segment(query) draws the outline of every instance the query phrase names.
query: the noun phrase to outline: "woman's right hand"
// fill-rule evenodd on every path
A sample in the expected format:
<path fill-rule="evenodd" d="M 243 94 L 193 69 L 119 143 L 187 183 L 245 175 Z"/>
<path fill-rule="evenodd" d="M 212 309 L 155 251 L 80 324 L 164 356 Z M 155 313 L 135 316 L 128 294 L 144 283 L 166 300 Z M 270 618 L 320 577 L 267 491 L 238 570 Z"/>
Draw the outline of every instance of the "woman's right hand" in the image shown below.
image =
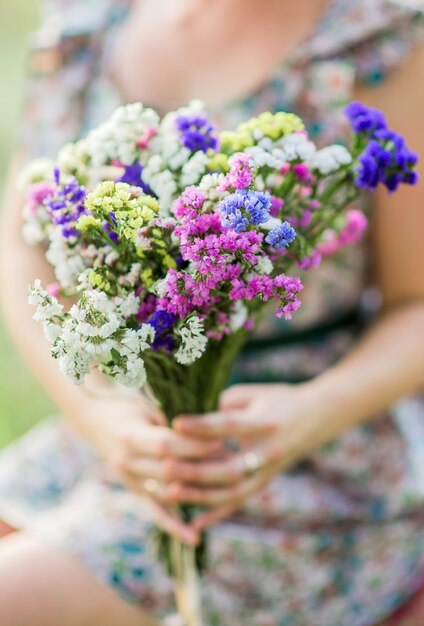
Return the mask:
<path fill-rule="evenodd" d="M 107 396 L 89 397 L 80 409 L 78 421 L 79 430 L 94 448 L 97 453 L 116 473 L 125 486 L 145 501 L 155 523 L 168 533 L 189 544 L 194 545 L 199 541 L 198 531 L 186 525 L 179 517 L 175 509 L 175 504 L 169 504 L 166 499 L 168 488 L 173 479 L 173 468 L 176 460 L 190 460 L 203 459 L 215 456 L 220 444 L 190 437 L 175 432 L 167 426 L 165 417 L 155 406 L 138 394 L 129 394 L 124 391 L 118 395 L 112 394 Z"/>

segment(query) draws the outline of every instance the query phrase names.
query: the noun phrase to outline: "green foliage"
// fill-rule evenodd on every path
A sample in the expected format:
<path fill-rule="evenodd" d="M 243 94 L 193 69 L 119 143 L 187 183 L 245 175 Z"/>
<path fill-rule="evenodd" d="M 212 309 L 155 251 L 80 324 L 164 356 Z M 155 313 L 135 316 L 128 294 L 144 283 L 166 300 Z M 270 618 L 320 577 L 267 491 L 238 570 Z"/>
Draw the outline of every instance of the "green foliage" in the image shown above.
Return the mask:
<path fill-rule="evenodd" d="M 0 99 L 0 192 L 5 179 L 19 116 L 21 96 L 23 87 L 26 52 L 26 39 L 30 30 L 34 28 L 37 18 L 38 1 L 14 0 L 14 2 L 0 2 L 0 85 L 2 95 Z M 0 448 L 21 434 L 40 418 L 50 413 L 54 410 L 50 401 L 42 392 L 26 370 L 13 348 L 3 324 L 0 324 Z"/>

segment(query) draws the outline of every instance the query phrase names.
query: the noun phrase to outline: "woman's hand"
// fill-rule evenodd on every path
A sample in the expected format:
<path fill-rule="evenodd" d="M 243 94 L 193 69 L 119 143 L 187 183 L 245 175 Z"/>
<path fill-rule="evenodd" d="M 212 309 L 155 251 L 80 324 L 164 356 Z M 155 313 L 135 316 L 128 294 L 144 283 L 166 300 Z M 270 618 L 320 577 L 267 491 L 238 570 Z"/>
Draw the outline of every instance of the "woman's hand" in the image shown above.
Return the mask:
<path fill-rule="evenodd" d="M 222 395 L 219 412 L 198 416 L 179 416 L 174 423 L 174 428 L 179 434 L 209 441 L 239 440 L 241 447 L 240 451 L 225 454 L 216 459 L 202 459 L 190 461 L 175 459 L 169 466 L 174 479 L 167 489 L 167 497 L 170 501 L 192 503 L 212 508 L 199 516 L 192 526 L 199 531 L 241 508 L 246 500 L 259 491 L 283 469 L 298 460 L 325 441 L 325 434 L 322 428 L 321 414 L 310 384 L 296 385 L 268 384 L 264 385 L 239 385 L 231 388 Z"/>
<path fill-rule="evenodd" d="M 148 507 L 155 523 L 172 535 L 189 544 L 197 544 L 199 537 L 198 531 L 184 524 L 178 516 L 173 505 L 165 501 L 169 482 L 173 479 L 173 467 L 176 462 L 192 462 L 196 459 L 209 459 L 220 447 L 219 442 L 193 438 L 187 435 L 174 432 L 166 426 L 166 420 L 159 410 L 139 395 L 130 395 L 124 391 L 122 395 L 111 394 L 107 397 L 88 398 L 81 409 L 79 423 L 84 431 L 82 434 L 88 439 L 97 452 L 117 474 L 124 484 L 144 501 Z"/>

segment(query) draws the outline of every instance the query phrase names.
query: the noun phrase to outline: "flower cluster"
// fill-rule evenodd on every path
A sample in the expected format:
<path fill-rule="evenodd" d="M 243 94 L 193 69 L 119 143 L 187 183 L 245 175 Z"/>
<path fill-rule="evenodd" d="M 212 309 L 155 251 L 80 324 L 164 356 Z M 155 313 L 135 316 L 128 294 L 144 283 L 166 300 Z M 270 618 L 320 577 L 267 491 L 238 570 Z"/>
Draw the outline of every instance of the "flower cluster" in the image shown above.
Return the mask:
<path fill-rule="evenodd" d="M 209 120 L 202 103 L 196 101 L 161 118 L 155 112 L 137 103 L 123 107 L 82 141 L 63 147 L 55 164 L 46 161 L 30 167 L 25 177 L 25 234 L 30 243 L 46 243 L 46 257 L 55 270 L 57 282 L 45 291 L 37 281 L 30 293 L 30 301 L 37 309 L 35 317 L 42 323 L 54 357 L 59 360 L 60 369 L 76 383 L 82 383 L 90 368 L 96 367 L 125 386 L 142 387 L 152 363 L 159 362 L 188 367 L 224 339 L 243 338 L 256 324 L 268 302 L 276 302 L 277 316 L 289 320 L 300 305 L 301 280 L 293 274 L 297 268 L 314 269 L 324 257 L 360 240 L 368 223 L 363 212 L 348 207 L 364 187 L 372 189 L 381 181 L 392 191 L 401 183 L 414 183 L 416 158 L 402 138 L 388 128 L 382 113 L 354 104 L 346 111 L 354 130 L 353 149 L 338 144 L 319 149 L 309 138 L 300 119 L 292 114 L 268 112 L 239 126 L 235 131 L 219 133 Z M 57 298 L 63 294 L 76 296 L 76 304 L 66 311 Z"/>
<path fill-rule="evenodd" d="M 404 138 L 388 127 L 386 119 L 380 111 L 367 107 L 359 103 L 352 103 L 346 110 L 346 115 L 353 128 L 365 142 L 364 150 L 359 156 L 359 163 L 355 170 L 357 187 L 371 191 L 375 190 L 380 183 L 384 184 L 390 192 L 395 192 L 401 183 L 413 185 L 418 182 L 418 174 L 414 169 L 418 161 L 418 155 L 407 146 Z"/>

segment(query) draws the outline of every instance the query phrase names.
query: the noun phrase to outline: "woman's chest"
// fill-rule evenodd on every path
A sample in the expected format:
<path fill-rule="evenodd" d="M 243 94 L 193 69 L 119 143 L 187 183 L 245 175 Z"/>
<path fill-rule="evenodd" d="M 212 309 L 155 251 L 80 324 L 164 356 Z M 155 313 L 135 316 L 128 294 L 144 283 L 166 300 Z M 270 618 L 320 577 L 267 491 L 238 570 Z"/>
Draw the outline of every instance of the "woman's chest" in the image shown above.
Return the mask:
<path fill-rule="evenodd" d="M 242 11 L 235 12 L 233 3 L 213 2 L 194 9 L 190 0 L 184 0 L 180 3 L 164 0 L 160 6 L 153 0 L 145 0 L 134 4 L 122 26 L 122 35 L 114 51 L 117 68 L 124 59 L 135 71 L 128 73 L 123 71 L 119 81 L 124 94 L 130 93 L 132 98 L 149 104 L 162 111 L 175 108 L 194 98 L 201 98 L 211 108 L 226 107 L 228 103 L 245 99 L 262 88 L 286 60 L 313 31 L 328 0 L 298 0 L 296 8 L 290 3 L 268 0 L 261 4 L 248 2 Z"/>

